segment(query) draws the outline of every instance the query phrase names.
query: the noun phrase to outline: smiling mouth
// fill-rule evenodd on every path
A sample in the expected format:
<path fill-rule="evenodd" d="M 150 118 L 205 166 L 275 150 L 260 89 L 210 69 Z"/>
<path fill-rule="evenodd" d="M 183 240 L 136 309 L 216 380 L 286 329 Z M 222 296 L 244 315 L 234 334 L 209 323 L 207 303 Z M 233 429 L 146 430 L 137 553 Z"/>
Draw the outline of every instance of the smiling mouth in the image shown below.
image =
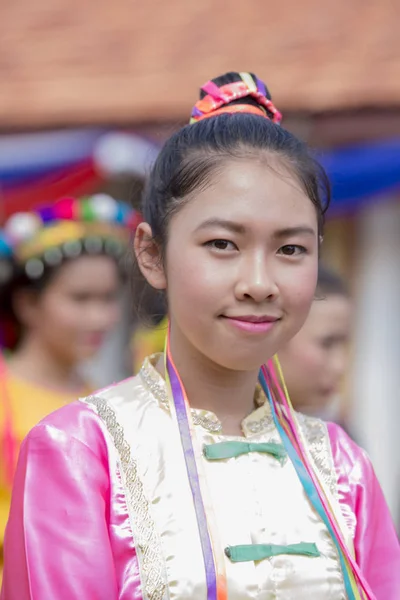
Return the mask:
<path fill-rule="evenodd" d="M 251 315 L 237 316 L 233 315 L 231 316 L 223 315 L 223 317 L 229 319 L 243 322 L 256 323 L 271 323 L 275 322 L 280 319 L 278 318 L 280 317 L 275 317 L 266 315 L 260 316 Z"/>
<path fill-rule="evenodd" d="M 91 333 L 93 334 L 88 334 L 83 338 L 86 345 L 94 346 L 98 346 L 102 345 L 105 336 L 101 333 Z"/>
<path fill-rule="evenodd" d="M 255 333 L 264 334 L 271 330 L 276 323 L 280 321 L 281 318 L 263 315 L 263 316 L 248 315 L 240 316 L 229 316 L 223 315 L 222 318 L 239 330 L 249 333 Z"/>

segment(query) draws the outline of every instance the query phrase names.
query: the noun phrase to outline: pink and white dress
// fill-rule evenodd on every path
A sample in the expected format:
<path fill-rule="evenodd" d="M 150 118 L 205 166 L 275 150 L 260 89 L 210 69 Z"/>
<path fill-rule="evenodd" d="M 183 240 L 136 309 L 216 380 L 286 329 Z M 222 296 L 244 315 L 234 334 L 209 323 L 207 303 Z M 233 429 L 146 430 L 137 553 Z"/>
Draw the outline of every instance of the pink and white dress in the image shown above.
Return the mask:
<path fill-rule="evenodd" d="M 1 600 L 206 600 L 207 592 L 204 565 L 197 523 L 179 435 L 170 413 L 165 383 L 148 358 L 139 375 L 58 410 L 35 427 L 22 445 L 4 548 L 5 561 Z M 218 528 L 219 542 L 225 547 L 247 544 L 273 544 L 285 546 L 302 542 L 315 544 L 319 556 L 282 554 L 257 561 L 232 562 L 227 555 L 225 563 L 229 600 L 343 600 L 347 598 L 337 551 L 325 526 L 309 502 L 290 460 L 283 461 L 268 453 L 249 452 L 240 456 L 212 462 L 203 457 L 209 495 Z M 400 596 L 400 547 L 385 501 L 368 457 L 338 426 L 298 415 L 314 463 L 342 517 L 342 532 L 377 600 L 398 600 Z M 213 413 L 192 409 L 196 435 L 201 444 L 244 439 L 256 443 L 280 442 L 267 402 L 262 404 L 242 422 L 243 438 L 222 435 L 220 423 Z"/>

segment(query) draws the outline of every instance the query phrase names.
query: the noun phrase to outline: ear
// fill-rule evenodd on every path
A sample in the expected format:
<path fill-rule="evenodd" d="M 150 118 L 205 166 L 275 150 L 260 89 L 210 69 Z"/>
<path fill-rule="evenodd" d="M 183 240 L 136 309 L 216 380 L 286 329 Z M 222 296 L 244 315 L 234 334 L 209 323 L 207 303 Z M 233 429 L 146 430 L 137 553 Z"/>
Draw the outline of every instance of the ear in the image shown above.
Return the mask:
<path fill-rule="evenodd" d="M 151 227 L 148 223 L 143 222 L 138 225 L 135 236 L 134 243 L 134 249 L 137 261 L 141 272 L 150 285 L 154 288 L 158 290 L 166 289 L 167 285 L 165 273 L 162 261 L 161 251 L 158 245 L 153 239 Z"/>
<path fill-rule="evenodd" d="M 14 293 L 12 301 L 13 310 L 17 318 L 22 324 L 25 327 L 31 328 L 37 321 L 38 316 L 37 314 L 39 299 L 39 294 L 33 290 L 25 289 L 19 289 Z"/>

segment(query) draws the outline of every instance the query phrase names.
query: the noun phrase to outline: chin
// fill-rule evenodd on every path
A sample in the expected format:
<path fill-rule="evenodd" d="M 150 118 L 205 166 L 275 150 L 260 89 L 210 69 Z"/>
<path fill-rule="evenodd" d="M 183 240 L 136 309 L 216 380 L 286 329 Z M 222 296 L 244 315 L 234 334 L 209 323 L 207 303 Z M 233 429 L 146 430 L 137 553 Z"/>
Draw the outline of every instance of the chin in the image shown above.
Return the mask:
<path fill-rule="evenodd" d="M 84 361 L 88 361 L 94 358 L 98 353 L 98 348 L 95 349 L 91 347 L 88 348 L 86 347 L 84 348 L 80 348 L 76 353 L 75 358 L 75 362 L 79 363 L 80 362 Z"/>
<path fill-rule="evenodd" d="M 226 369 L 234 371 L 258 371 L 262 365 L 268 361 L 272 357 L 274 353 L 264 353 L 251 351 L 231 352 L 222 351 L 214 356 L 208 357 L 215 363 Z"/>
<path fill-rule="evenodd" d="M 82 353 L 82 359 L 85 360 L 90 360 L 95 358 L 98 354 L 100 350 L 98 346 L 96 349 L 90 349 Z"/>

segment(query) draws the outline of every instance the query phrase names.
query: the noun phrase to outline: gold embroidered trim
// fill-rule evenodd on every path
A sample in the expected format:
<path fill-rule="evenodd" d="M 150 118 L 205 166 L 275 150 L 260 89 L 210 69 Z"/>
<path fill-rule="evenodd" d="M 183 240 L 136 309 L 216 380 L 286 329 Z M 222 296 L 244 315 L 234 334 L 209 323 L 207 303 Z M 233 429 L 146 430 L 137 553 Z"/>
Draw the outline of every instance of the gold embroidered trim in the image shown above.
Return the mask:
<path fill-rule="evenodd" d="M 328 430 L 326 424 L 320 419 L 309 417 L 297 412 L 298 421 L 308 444 L 311 456 L 324 482 L 327 486 L 333 497 L 339 502 L 337 484 L 337 479 Z M 336 558 L 337 564 L 340 565 L 340 560 L 338 551 L 327 529 L 326 534 L 330 540 L 332 551 Z M 344 581 L 341 600 L 347 598 L 344 589 Z M 342 510 L 339 505 L 338 510 Z"/>
<path fill-rule="evenodd" d="M 274 423 L 273 419 L 272 414 L 266 414 L 263 418 L 256 420 L 245 421 L 245 430 L 247 430 L 252 434 L 259 434 L 272 427 L 274 427 Z"/>
<path fill-rule="evenodd" d="M 134 532 L 134 540 L 141 566 L 141 570 L 143 590 L 143 597 L 149 600 L 164 600 L 168 599 L 167 586 L 167 579 L 165 573 L 160 541 L 157 534 L 155 525 L 149 511 L 149 503 L 145 495 L 143 485 L 138 473 L 136 461 L 132 457 L 130 447 L 125 438 L 123 428 L 117 420 L 115 412 L 105 400 L 95 396 L 90 396 L 84 400 L 87 404 L 92 404 L 96 409 L 99 416 L 105 424 L 112 438 L 120 459 L 125 486 L 128 498 L 128 505 L 131 509 L 130 514 L 132 528 Z"/>
<path fill-rule="evenodd" d="M 202 427 L 211 433 L 218 434 L 222 433 L 222 427 L 221 423 L 217 417 L 213 418 L 201 413 L 201 412 L 192 409 L 192 419 L 194 424 Z"/>
<path fill-rule="evenodd" d="M 170 409 L 169 404 L 168 396 L 165 383 L 161 376 L 156 372 L 149 359 L 146 359 L 141 368 L 139 373 L 144 382 L 150 390 L 154 396 L 167 411 Z"/>
<path fill-rule="evenodd" d="M 319 419 L 306 416 L 300 413 L 296 413 L 300 425 L 308 442 L 311 455 L 325 483 L 334 497 L 337 498 L 337 480 L 328 431 L 325 423 Z"/>
<path fill-rule="evenodd" d="M 154 372 L 154 367 L 145 362 L 140 371 L 140 375 L 142 379 L 156 399 L 158 400 L 165 410 L 170 411 L 169 402 L 165 384 L 160 375 Z M 214 415 L 205 411 L 199 411 L 192 409 L 191 411 L 193 423 L 202 427 L 212 434 L 220 434 L 222 431 L 222 425 L 219 419 Z"/>
<path fill-rule="evenodd" d="M 143 381 L 160 404 L 165 410 L 170 411 L 169 401 L 165 381 L 157 371 L 153 364 L 153 360 L 156 360 L 157 354 L 146 358 L 139 373 Z M 222 426 L 221 422 L 216 415 L 208 411 L 203 411 L 195 409 L 191 409 L 192 418 L 195 425 L 199 425 L 213 435 L 222 434 Z M 262 433 L 273 425 L 273 421 L 272 414 L 265 415 L 265 409 L 262 417 L 251 419 L 251 415 L 245 418 L 241 425 L 244 433 L 249 432 L 252 434 L 257 434 Z M 261 387 L 257 385 L 255 393 L 254 402 L 256 407 L 266 406 L 266 399 Z"/>

